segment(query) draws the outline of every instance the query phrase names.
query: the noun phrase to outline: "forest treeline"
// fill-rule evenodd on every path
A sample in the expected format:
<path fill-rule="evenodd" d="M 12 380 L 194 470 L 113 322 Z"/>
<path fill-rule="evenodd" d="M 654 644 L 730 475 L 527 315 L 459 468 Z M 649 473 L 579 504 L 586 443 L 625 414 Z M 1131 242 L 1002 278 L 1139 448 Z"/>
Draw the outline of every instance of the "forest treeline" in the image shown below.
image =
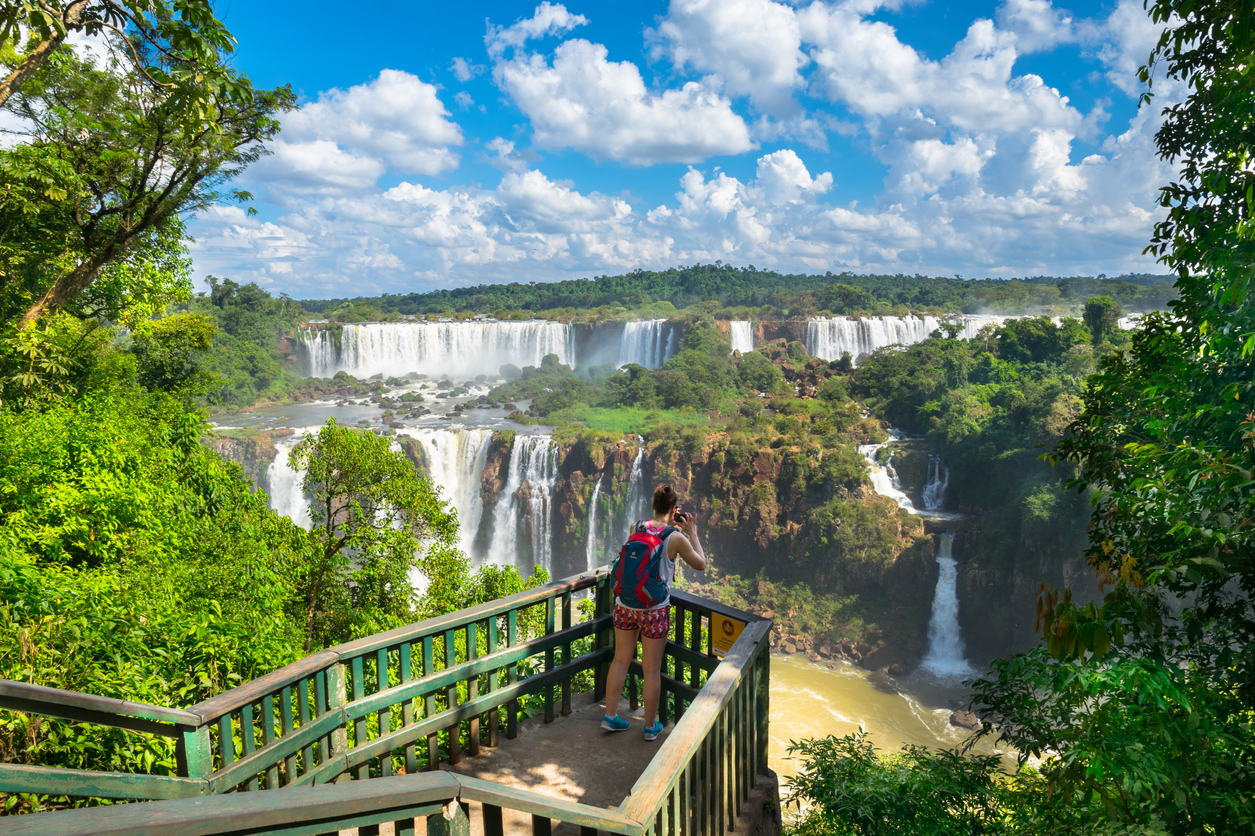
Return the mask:
<path fill-rule="evenodd" d="M 622 275 L 563 281 L 500 284 L 345 299 L 301 300 L 306 310 L 346 322 L 415 315 L 492 314 L 504 317 L 539 315 L 574 316 L 646 309 L 661 302 L 681 309 L 695 304 L 725 308 L 722 318 L 808 317 L 818 315 L 883 314 L 911 311 L 1017 314 L 1067 313 L 1092 296 L 1109 295 L 1130 312 L 1164 309 L 1175 296 L 1171 275 L 1132 274 L 1116 277 L 1041 277 L 1007 280 L 843 273 L 789 274 L 716 262 L 654 271 L 641 269 Z"/>

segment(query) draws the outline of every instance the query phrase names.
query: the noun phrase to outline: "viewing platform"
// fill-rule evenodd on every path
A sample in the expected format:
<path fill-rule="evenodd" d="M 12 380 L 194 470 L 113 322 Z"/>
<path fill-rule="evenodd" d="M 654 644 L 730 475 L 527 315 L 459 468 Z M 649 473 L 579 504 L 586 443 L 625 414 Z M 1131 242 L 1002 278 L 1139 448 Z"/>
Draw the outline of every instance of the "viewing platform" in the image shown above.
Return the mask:
<path fill-rule="evenodd" d="M 779 829 L 779 791 L 767 765 L 770 621 L 683 593 L 672 592 L 672 631 L 665 656 L 659 714 L 666 731 L 654 742 L 643 741 L 639 708 L 640 666 L 635 661 L 626 686 L 633 728 L 617 734 L 600 729 L 606 672 L 613 656 L 612 599 L 606 568 L 316 653 L 183 711 L 0 680 L 0 708 L 117 728 L 166 740 L 176 754 L 177 775 L 123 774 L 0 763 L 0 791 L 146 801 L 141 803 L 48 812 L 0 819 L 0 833 L 51 834 L 378 834 L 622 834 L 626 836 L 738 833 L 771 836 Z M 577 599 L 586 596 L 584 621 L 576 618 Z"/>

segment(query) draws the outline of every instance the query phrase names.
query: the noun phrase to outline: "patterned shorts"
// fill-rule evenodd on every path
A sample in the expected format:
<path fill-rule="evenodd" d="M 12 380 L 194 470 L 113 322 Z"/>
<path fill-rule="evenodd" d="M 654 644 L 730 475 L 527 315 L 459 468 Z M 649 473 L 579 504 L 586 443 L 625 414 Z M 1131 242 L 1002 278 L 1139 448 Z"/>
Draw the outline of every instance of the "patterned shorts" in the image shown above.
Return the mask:
<path fill-rule="evenodd" d="M 639 629 L 644 637 L 654 639 L 664 638 L 669 634 L 670 620 L 670 606 L 665 606 L 647 610 L 639 610 L 630 608 L 616 602 L 612 616 L 613 624 L 616 629 L 632 631 Z"/>

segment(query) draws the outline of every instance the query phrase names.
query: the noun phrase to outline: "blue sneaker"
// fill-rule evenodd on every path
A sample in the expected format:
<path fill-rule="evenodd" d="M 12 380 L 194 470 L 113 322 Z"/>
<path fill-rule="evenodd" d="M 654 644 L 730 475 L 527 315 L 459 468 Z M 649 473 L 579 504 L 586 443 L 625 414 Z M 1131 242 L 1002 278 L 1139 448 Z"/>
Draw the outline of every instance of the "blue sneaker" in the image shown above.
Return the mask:
<path fill-rule="evenodd" d="M 630 722 L 621 718 L 618 714 L 612 716 L 604 716 L 601 725 L 602 730 L 614 732 L 627 730 L 630 726 Z"/>
<path fill-rule="evenodd" d="M 649 741 L 654 741 L 663 730 L 663 725 L 661 721 L 657 721 L 651 726 L 646 726 L 644 729 L 644 740 Z"/>

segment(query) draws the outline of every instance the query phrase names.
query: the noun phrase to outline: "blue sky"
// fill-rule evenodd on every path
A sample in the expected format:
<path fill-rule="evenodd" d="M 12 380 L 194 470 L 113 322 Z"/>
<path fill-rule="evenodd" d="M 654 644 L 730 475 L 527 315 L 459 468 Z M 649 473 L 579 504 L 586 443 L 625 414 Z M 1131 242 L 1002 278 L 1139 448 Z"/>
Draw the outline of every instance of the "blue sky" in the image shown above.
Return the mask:
<path fill-rule="evenodd" d="M 1138 0 L 1059 6 L 1044 0 L 981 2 L 845 0 L 675 0 L 656 2 L 422 4 L 365 0 L 348 16 L 342 3 L 255 1 L 219 7 L 239 43 L 234 65 L 261 87 L 290 83 L 304 106 L 287 117 L 272 154 L 247 171 L 239 185 L 258 194 L 254 218 L 235 207 L 215 207 L 192 221 L 196 272 L 252 281 L 299 298 L 403 292 L 496 281 L 544 281 L 716 260 L 798 272 L 904 272 L 973 277 L 1115 273 L 1156 269 L 1141 252 L 1155 220 L 1155 189 L 1173 174 L 1153 153 L 1159 106 L 1138 110 L 1135 72 L 1157 36 Z"/>

